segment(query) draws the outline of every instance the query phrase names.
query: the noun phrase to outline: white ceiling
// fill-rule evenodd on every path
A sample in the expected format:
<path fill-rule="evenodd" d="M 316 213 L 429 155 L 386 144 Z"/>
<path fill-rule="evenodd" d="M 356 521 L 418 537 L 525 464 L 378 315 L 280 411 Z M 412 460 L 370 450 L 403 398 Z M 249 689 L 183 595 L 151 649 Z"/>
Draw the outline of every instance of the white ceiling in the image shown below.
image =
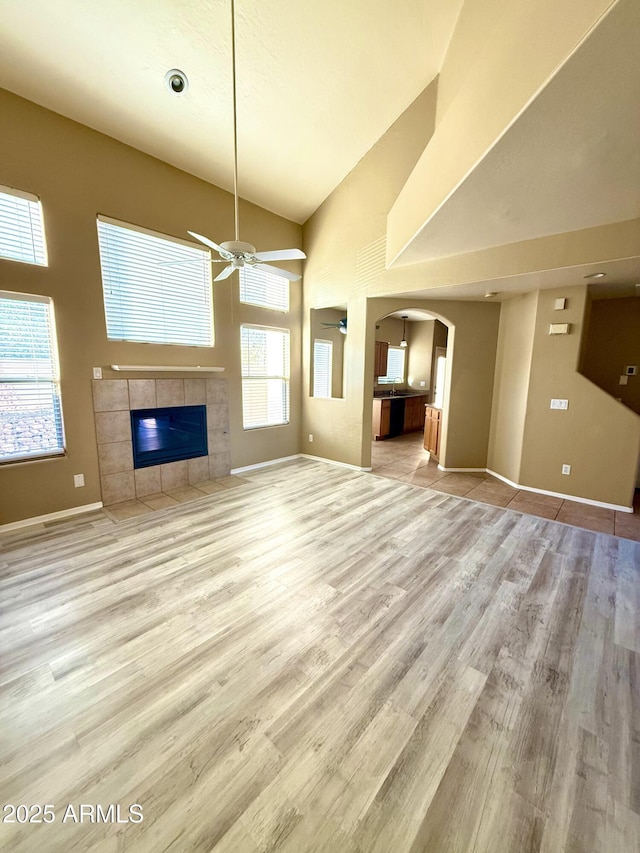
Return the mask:
<path fill-rule="evenodd" d="M 297 3 L 292 0 L 236 0 L 239 163 L 239 195 L 295 221 L 303 223 L 439 71 L 463 0 L 327 0 Z M 232 134 L 230 0 L 0 0 L 0 86 L 111 136 L 226 189 L 232 189 Z M 170 95 L 163 84 L 166 71 L 176 67 L 184 71 L 191 82 L 187 95 Z"/>

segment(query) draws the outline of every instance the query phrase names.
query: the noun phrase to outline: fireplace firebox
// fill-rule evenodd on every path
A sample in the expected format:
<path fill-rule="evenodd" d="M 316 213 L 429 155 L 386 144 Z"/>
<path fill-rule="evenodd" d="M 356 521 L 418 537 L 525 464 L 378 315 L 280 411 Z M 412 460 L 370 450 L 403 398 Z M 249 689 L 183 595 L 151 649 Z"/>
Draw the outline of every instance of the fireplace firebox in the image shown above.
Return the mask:
<path fill-rule="evenodd" d="M 208 455 L 206 409 L 206 405 L 194 405 L 134 410 L 130 411 L 134 468 L 137 469 Z"/>

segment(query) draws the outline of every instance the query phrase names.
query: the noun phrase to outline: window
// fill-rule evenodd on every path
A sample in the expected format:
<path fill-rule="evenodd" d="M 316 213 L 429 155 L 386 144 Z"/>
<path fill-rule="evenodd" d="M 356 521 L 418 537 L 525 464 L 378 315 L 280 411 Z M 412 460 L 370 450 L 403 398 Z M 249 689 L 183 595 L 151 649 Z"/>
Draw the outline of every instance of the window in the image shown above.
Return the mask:
<path fill-rule="evenodd" d="M 104 218 L 98 217 L 98 232 L 108 339 L 152 343 L 198 346 L 213 346 L 213 314 L 210 252 L 190 243 Z"/>
<path fill-rule="evenodd" d="M 313 396 L 320 397 L 330 398 L 332 389 L 332 356 L 333 344 L 331 341 L 316 339 L 314 343 L 313 376 L 314 385 L 313 388 Z"/>
<path fill-rule="evenodd" d="M 242 393 L 243 397 L 243 427 L 248 429 L 289 423 L 290 371 L 289 344 L 289 330 L 241 325 L 241 336 Z"/>
<path fill-rule="evenodd" d="M 64 454 L 64 439 L 60 398 L 59 375 L 53 308 L 50 298 L 45 297 L 11 293 L 0 291 L 0 461 L 4 462 Z"/>
<path fill-rule="evenodd" d="M 41 203 L 37 196 L 7 187 L 0 186 L 0 256 L 8 259 L 47 266 L 47 260 Z"/>
<path fill-rule="evenodd" d="M 388 350 L 387 371 L 387 376 L 377 378 L 379 383 L 400 383 L 404 382 L 405 372 L 405 358 L 406 350 L 405 348 L 390 346 Z"/>
<path fill-rule="evenodd" d="M 240 269 L 240 302 L 285 312 L 289 312 L 289 281 L 285 278 L 276 274 L 272 274 L 246 266 Z"/>

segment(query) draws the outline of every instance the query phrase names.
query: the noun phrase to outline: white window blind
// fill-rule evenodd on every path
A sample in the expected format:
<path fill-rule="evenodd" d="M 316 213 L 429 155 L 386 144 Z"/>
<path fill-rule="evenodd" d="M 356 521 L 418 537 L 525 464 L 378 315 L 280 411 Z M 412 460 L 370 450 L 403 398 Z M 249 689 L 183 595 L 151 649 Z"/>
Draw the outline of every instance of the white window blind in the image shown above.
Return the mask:
<path fill-rule="evenodd" d="M 199 346 L 213 346 L 213 315 L 210 252 L 192 244 L 98 216 L 98 232 L 108 339 L 152 343 Z"/>
<path fill-rule="evenodd" d="M 60 397 L 59 374 L 53 307 L 50 298 L 0 291 L 0 462 L 64 454 L 64 437 Z"/>
<path fill-rule="evenodd" d="M 241 325 L 241 349 L 243 412 L 243 427 L 248 429 L 289 423 L 290 373 L 290 350 L 288 330 Z"/>
<path fill-rule="evenodd" d="M 403 348 L 390 346 L 388 350 L 387 371 L 387 376 L 377 378 L 379 383 L 400 383 L 404 382 L 405 372 L 405 359 L 406 349 Z"/>
<path fill-rule="evenodd" d="M 46 266 L 47 260 L 41 201 L 34 195 L 0 185 L 0 256 L 8 259 Z"/>
<path fill-rule="evenodd" d="M 333 344 L 331 341 L 316 339 L 314 341 L 313 379 L 314 383 L 314 389 L 313 393 L 315 397 L 320 397 L 331 398 L 332 372 L 332 354 Z"/>
<path fill-rule="evenodd" d="M 289 312 L 289 282 L 286 278 L 249 267 L 245 266 L 240 269 L 240 302 L 285 312 Z"/>

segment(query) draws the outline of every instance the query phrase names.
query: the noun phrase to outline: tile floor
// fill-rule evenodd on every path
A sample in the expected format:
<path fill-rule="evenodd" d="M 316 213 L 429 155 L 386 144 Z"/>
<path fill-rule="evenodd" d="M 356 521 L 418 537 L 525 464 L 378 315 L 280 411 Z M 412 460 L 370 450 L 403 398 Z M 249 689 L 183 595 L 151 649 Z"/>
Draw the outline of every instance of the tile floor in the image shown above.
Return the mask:
<path fill-rule="evenodd" d="M 423 432 L 418 432 L 383 441 L 372 442 L 372 468 L 374 474 L 399 480 L 450 494 L 547 518 L 595 531 L 640 541 L 640 492 L 636 489 L 633 514 L 621 512 L 554 497 L 516 489 L 485 473 L 446 473 L 439 470 L 437 464 L 423 448 Z"/>
<path fill-rule="evenodd" d="M 182 503 L 195 500 L 217 492 L 228 490 L 248 481 L 238 476 L 229 475 L 218 479 L 202 482 L 195 485 L 150 495 L 136 499 L 113 504 L 103 508 L 103 512 L 114 521 L 119 521 L 136 517 Z"/>

